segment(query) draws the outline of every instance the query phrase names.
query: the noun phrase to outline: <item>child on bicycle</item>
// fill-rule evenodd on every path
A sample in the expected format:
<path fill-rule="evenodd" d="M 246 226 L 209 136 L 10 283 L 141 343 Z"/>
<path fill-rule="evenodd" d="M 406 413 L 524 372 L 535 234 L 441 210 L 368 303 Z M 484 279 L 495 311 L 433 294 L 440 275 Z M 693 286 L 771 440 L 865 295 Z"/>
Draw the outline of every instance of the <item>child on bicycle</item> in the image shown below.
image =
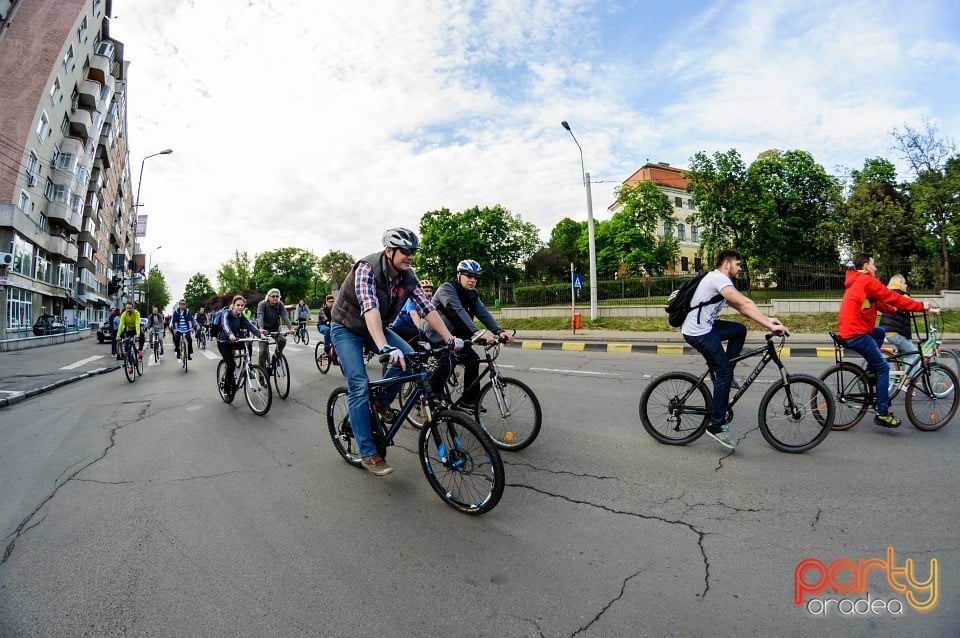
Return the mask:
<path fill-rule="evenodd" d="M 252 321 L 243 314 L 246 304 L 245 298 L 241 295 L 235 295 L 232 300 L 229 310 L 221 314 L 220 330 L 217 340 L 218 349 L 226 365 L 225 385 L 224 390 L 227 394 L 232 394 L 235 390 L 233 384 L 236 366 L 235 359 L 235 344 L 238 339 L 248 332 L 266 337 L 269 331 L 259 329 Z"/>
<path fill-rule="evenodd" d="M 912 342 L 911 313 L 898 309 L 895 313 L 883 312 L 878 325 L 885 330 L 885 337 L 896 349 L 899 355 L 917 351 L 916 345 Z M 899 295 L 906 296 L 907 288 L 907 282 L 902 274 L 897 273 L 890 278 L 887 287 Z M 903 356 L 903 363 L 907 377 L 913 367 L 919 360 L 919 354 Z"/>

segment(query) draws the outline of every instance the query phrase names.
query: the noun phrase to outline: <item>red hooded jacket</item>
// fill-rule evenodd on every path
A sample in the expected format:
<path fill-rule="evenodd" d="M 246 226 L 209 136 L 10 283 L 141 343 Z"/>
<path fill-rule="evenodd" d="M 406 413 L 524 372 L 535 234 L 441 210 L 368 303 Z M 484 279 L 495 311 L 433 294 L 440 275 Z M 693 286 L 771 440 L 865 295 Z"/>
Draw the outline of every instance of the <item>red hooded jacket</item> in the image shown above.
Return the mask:
<path fill-rule="evenodd" d="M 871 333 L 875 326 L 878 310 L 885 313 L 894 313 L 897 309 L 915 312 L 923 311 L 923 303 L 901 295 L 890 289 L 868 272 L 851 269 L 846 271 L 845 287 L 846 289 L 841 301 L 838 317 L 838 335 L 845 339 Z"/>

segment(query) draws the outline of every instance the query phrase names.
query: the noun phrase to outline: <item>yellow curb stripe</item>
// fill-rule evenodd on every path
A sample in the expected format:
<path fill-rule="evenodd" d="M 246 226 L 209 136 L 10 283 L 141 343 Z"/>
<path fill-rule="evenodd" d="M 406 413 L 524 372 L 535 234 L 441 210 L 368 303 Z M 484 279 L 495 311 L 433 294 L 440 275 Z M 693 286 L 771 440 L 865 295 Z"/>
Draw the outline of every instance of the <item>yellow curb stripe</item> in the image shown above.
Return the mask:
<path fill-rule="evenodd" d="M 626 343 L 608 343 L 607 346 L 607 352 L 614 352 L 627 353 L 632 352 L 632 344 Z"/>
<path fill-rule="evenodd" d="M 657 354 L 672 355 L 682 355 L 684 347 L 681 345 L 661 345 L 663 344 L 657 346 Z"/>
<path fill-rule="evenodd" d="M 780 357 L 789 357 L 791 356 L 790 351 L 791 353 L 791 349 L 788 347 L 782 347 L 779 352 Z"/>
<path fill-rule="evenodd" d="M 563 342 L 561 348 L 562 350 L 567 351 L 584 351 L 586 343 L 582 342 Z"/>
<path fill-rule="evenodd" d="M 533 349 L 537 350 L 542 349 L 543 341 L 530 341 L 524 340 L 522 343 L 522 349 Z"/>
<path fill-rule="evenodd" d="M 835 355 L 835 347 L 816 347 L 816 356 L 819 358 L 833 358 Z"/>

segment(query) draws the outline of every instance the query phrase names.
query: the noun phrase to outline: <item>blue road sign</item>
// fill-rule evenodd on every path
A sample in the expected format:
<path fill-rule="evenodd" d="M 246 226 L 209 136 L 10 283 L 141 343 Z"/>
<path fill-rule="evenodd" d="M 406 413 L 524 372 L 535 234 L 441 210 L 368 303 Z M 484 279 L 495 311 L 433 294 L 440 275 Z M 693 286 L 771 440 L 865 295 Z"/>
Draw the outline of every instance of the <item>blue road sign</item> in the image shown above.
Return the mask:
<path fill-rule="evenodd" d="M 578 273 L 573 273 L 573 287 L 578 290 L 582 289 L 583 278 L 582 274 Z"/>

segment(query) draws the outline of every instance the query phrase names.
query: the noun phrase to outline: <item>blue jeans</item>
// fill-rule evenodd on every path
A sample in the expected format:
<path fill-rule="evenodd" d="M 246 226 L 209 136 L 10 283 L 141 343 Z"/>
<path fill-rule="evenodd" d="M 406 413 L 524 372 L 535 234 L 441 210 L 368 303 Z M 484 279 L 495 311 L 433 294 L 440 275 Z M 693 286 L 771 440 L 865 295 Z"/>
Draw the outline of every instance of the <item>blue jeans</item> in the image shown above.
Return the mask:
<path fill-rule="evenodd" d="M 320 323 L 317 327 L 318 332 L 323 335 L 324 351 L 325 354 L 329 354 L 330 342 L 330 334 L 331 330 L 330 326 Z"/>
<path fill-rule="evenodd" d="M 735 322 L 717 319 L 710 333 L 698 336 L 684 335 L 684 339 L 703 356 L 714 377 L 713 402 L 711 416 L 711 423 L 720 424 L 725 421 L 728 408 L 730 389 L 732 384 L 734 366 L 729 360 L 740 355 L 745 342 L 747 330 L 745 325 Z M 722 341 L 727 341 L 726 351 L 722 345 Z"/>
<path fill-rule="evenodd" d="M 888 412 L 890 403 L 889 396 L 889 365 L 880 350 L 885 336 L 885 329 L 876 326 L 871 333 L 844 339 L 847 346 L 859 354 L 865 359 L 868 369 L 873 371 L 876 376 L 876 387 L 877 409 L 878 414 L 884 414 Z"/>
<path fill-rule="evenodd" d="M 348 390 L 348 413 L 353 433 L 361 456 L 370 456 L 378 453 L 377 447 L 372 435 L 369 407 L 370 399 L 368 383 L 369 379 L 363 357 L 365 343 L 373 348 L 374 344 L 368 336 L 356 333 L 336 322 L 331 322 L 330 335 L 336 350 L 341 369 L 347 380 Z M 413 351 L 410 345 L 389 329 L 385 329 L 384 334 L 389 344 L 407 354 Z M 397 386 L 381 393 L 381 401 L 388 404 L 393 400 L 400 388 Z M 395 376 L 401 372 L 398 366 L 390 366 L 384 378 Z"/>
<path fill-rule="evenodd" d="M 890 333 L 886 335 L 886 340 L 890 342 L 896 349 L 898 355 L 904 355 L 900 360 L 902 366 L 905 373 L 909 373 L 913 367 L 919 360 L 919 354 L 907 354 L 910 353 L 917 353 L 918 349 L 917 345 L 909 339 L 898 333 Z"/>

